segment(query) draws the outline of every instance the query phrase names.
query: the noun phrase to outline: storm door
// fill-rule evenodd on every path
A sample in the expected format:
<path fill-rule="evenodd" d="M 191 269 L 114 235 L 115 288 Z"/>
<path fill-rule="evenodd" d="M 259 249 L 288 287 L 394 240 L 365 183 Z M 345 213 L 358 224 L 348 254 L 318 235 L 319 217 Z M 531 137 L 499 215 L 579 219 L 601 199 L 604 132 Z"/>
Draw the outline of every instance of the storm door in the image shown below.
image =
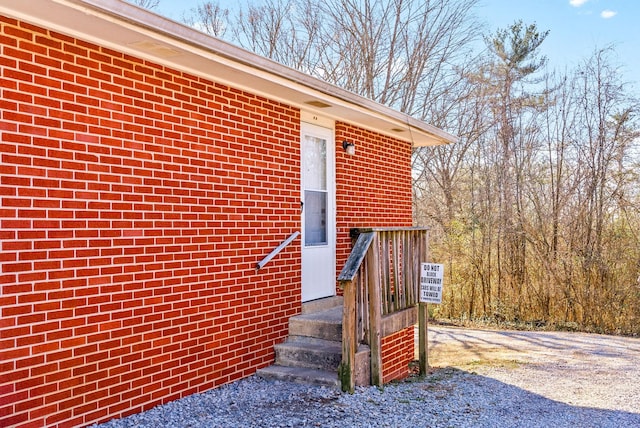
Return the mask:
<path fill-rule="evenodd" d="M 302 192 L 301 196 L 302 216 L 302 302 L 335 295 L 336 279 L 336 272 L 335 187 L 335 153 L 333 137 L 333 130 L 309 124 L 303 122 L 301 128 L 301 162 Z"/>

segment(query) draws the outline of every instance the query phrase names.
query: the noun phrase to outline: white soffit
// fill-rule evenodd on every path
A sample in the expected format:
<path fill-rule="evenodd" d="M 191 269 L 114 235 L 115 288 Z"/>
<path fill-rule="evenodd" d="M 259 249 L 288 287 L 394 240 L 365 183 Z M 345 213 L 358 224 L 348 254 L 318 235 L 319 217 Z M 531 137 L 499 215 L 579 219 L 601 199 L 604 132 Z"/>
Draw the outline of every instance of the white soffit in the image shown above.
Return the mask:
<path fill-rule="evenodd" d="M 457 138 L 439 129 L 372 101 L 220 40 L 121 0 L 0 0 L 0 14 L 22 20 L 103 46 L 139 57 L 291 105 L 304 110 L 356 125 L 410 142 L 416 147 L 443 144 L 455 142 Z"/>

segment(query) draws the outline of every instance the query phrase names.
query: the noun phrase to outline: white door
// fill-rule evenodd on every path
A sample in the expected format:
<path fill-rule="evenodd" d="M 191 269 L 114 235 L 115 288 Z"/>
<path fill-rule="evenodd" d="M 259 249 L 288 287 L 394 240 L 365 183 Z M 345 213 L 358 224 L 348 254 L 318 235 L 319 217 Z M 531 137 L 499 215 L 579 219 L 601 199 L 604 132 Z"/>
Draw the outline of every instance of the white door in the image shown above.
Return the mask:
<path fill-rule="evenodd" d="M 335 295 L 336 288 L 336 272 L 335 187 L 335 153 L 333 137 L 333 130 L 302 122 L 301 127 L 301 164 L 302 192 L 301 197 L 302 211 L 302 302 Z"/>

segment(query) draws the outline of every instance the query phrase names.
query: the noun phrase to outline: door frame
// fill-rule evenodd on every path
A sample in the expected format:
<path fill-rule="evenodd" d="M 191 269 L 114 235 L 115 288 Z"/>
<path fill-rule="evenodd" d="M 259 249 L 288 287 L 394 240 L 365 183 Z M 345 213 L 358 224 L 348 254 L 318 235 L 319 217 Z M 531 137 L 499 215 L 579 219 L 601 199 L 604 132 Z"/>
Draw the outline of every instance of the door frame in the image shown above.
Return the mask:
<path fill-rule="evenodd" d="M 309 246 L 305 245 L 305 208 L 301 209 L 301 238 L 302 302 L 305 302 L 336 295 L 336 244 L 337 238 L 336 219 L 336 190 L 335 139 L 335 122 L 312 115 L 302 115 L 301 119 L 300 132 L 301 202 L 304 202 L 305 194 L 305 180 L 303 168 L 303 161 L 304 151 L 302 139 L 306 133 L 326 139 L 326 166 L 327 210 L 326 216 L 327 224 L 327 244 Z M 323 263 L 319 267 L 318 263 Z"/>

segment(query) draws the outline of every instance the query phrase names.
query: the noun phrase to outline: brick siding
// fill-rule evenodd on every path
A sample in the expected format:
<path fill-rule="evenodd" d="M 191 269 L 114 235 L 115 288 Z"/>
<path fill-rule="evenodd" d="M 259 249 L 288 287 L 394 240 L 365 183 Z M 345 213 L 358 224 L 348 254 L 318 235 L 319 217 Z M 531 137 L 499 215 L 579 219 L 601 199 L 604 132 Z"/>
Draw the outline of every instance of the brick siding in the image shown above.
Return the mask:
<path fill-rule="evenodd" d="M 336 165 L 337 235 L 337 268 L 339 273 L 351 250 L 352 245 L 348 230 L 353 227 L 412 227 L 411 160 L 412 149 L 410 144 L 344 123 L 336 123 L 336 144 L 337 148 Z M 355 142 L 356 153 L 353 157 L 345 153 L 341 145 L 344 140 Z"/>
<path fill-rule="evenodd" d="M 381 348 L 382 346 L 383 376 L 383 383 L 387 383 L 393 380 L 397 380 L 405 378 L 409 375 L 409 363 L 414 360 L 414 347 L 415 343 L 414 332 L 414 328 L 412 325 L 389 336 L 382 338 Z"/>
<path fill-rule="evenodd" d="M 300 310 L 300 249 L 298 240 L 258 273 L 254 264 L 299 226 L 299 110 L 197 77 L 10 19 L 1 18 L 0 91 L 0 185 L 1 261 L 0 388 L 0 426 L 73 426 L 138 412 L 158 404 L 244 377 L 273 362 L 273 345 L 287 334 L 287 319 Z"/>
<path fill-rule="evenodd" d="M 300 230 L 299 111 L 287 105 L 22 22 L 0 16 L 0 288 L 0 426 L 80 426 L 140 412 L 160 404 L 248 376 L 273 361 L 273 345 L 286 337 L 288 318 L 300 312 L 300 243 L 298 239 L 261 271 L 255 271 L 255 263 L 295 230 Z M 352 246 L 347 232 L 353 226 L 411 226 L 410 145 L 345 123 L 336 123 L 338 266 L 340 270 Z M 340 145 L 343 138 L 356 142 L 356 156 L 345 155 Z"/>

